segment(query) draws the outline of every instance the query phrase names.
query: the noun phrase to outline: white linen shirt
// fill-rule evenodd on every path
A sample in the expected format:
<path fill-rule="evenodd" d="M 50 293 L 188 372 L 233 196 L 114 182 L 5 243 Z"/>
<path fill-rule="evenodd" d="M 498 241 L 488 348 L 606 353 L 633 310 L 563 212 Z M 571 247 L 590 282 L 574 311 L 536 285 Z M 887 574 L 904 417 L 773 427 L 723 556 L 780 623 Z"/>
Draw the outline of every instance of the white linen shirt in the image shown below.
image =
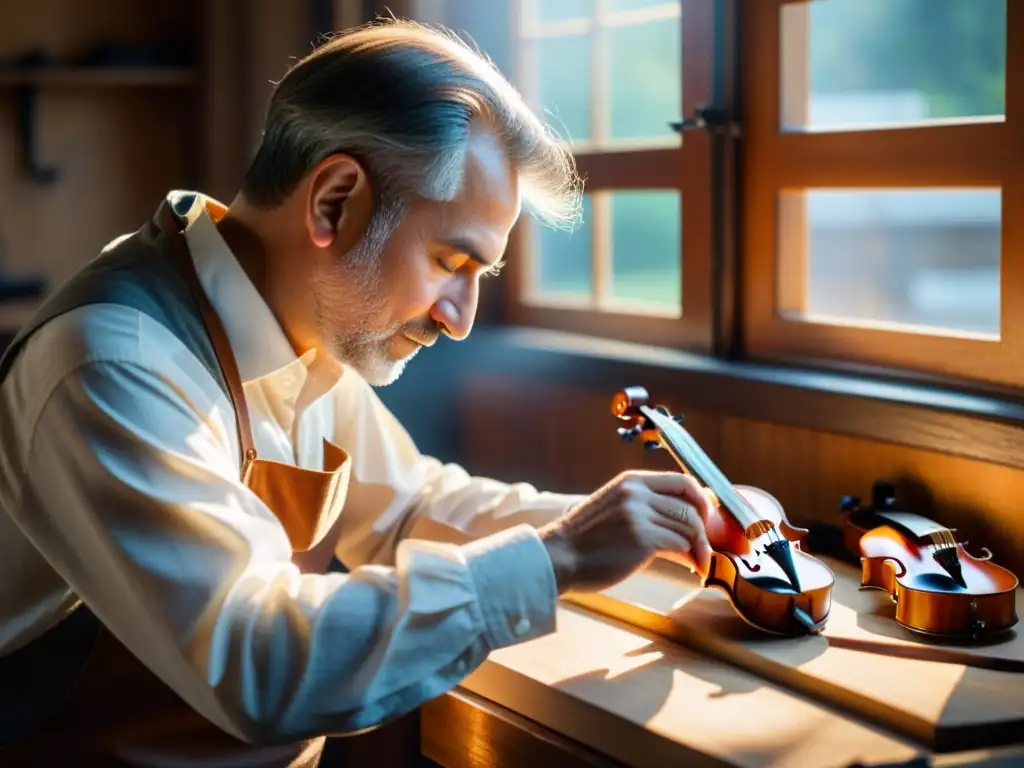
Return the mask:
<path fill-rule="evenodd" d="M 57 317 L 33 334 L 0 391 L 0 655 L 21 647 L 61 620 L 84 598 L 107 627 L 159 677 L 205 717 L 245 741 L 358 731 L 399 715 L 456 686 L 490 651 L 554 631 L 557 597 L 552 565 L 533 527 L 552 519 L 580 499 L 470 476 L 461 468 L 424 455 L 357 372 L 313 351 L 298 359 L 278 324 L 221 237 L 209 212 L 221 205 L 197 195 L 185 233 L 201 282 L 223 323 L 239 367 L 260 457 L 320 469 L 324 436 L 351 454 L 352 468 L 337 554 L 351 574 L 302 575 L 292 563 L 288 537 L 272 512 L 239 481 L 240 453 L 231 403 L 197 357 L 164 327 L 136 310 L 114 305 L 91 305 Z"/>

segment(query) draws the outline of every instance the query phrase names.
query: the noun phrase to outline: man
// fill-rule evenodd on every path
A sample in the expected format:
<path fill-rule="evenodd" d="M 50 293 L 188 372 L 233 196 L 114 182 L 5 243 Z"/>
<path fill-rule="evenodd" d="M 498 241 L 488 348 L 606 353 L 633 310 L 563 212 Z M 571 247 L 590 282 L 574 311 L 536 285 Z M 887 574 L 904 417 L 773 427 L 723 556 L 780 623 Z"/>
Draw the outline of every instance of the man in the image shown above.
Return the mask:
<path fill-rule="evenodd" d="M 553 632 L 558 594 L 607 587 L 662 550 L 706 564 L 709 549 L 700 515 L 708 503 L 695 484 L 674 473 L 628 473 L 584 499 L 468 476 L 462 469 L 422 455 L 370 387 L 392 382 L 412 357 L 443 333 L 460 340 L 472 330 L 480 279 L 495 271 L 522 206 L 550 223 L 573 222 L 580 202 L 571 156 L 487 61 L 447 34 L 394 20 L 339 36 L 296 65 L 275 89 L 261 145 L 237 198 L 227 207 L 196 193 L 173 193 L 140 231 L 119 239 L 51 299 L 16 341 L 0 368 L 0 690 L 7 692 L 0 751 L 4 765 L 101 764 L 316 765 L 325 734 L 356 732 L 398 716 L 455 686 L 493 650 Z M 331 553 L 352 570 L 324 573 Z"/>

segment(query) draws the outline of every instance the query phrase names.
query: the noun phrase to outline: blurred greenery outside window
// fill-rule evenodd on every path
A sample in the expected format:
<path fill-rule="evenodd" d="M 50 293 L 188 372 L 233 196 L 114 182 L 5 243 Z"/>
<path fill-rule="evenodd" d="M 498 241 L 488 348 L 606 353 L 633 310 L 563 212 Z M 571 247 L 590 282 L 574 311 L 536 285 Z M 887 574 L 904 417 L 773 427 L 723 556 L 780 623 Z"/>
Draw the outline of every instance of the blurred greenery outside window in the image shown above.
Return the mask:
<path fill-rule="evenodd" d="M 778 203 L 779 244 L 803 240 L 803 254 L 781 247 L 777 263 L 779 285 L 799 281 L 802 296 L 779 296 L 779 311 L 796 319 L 843 322 L 1000 337 L 1001 188 L 948 185 L 944 187 L 844 188 L 839 178 L 836 186 L 780 191 Z M 932 131 L 954 124 L 1002 121 L 1005 109 L 1006 57 L 1006 0 L 821 0 L 784 6 L 781 13 L 780 130 L 793 133 L 868 132 L 892 128 Z M 808 53 L 789 64 L 785 53 L 802 48 Z M 941 168 L 943 157 L 936 157 L 933 165 Z"/>

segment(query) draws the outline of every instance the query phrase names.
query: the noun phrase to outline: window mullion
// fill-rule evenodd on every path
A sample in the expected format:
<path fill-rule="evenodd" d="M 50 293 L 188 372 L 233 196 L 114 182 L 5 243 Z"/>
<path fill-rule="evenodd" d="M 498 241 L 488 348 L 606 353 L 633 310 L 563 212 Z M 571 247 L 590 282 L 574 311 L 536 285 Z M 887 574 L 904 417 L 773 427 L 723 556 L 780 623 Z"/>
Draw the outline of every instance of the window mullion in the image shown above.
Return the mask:
<path fill-rule="evenodd" d="M 591 105 L 592 145 L 602 147 L 608 138 L 609 129 L 608 122 L 610 117 L 608 63 L 605 29 L 610 13 L 607 0 L 595 0 L 595 14 L 591 34 L 592 67 L 591 76 Z M 593 238 L 592 245 L 593 300 L 595 307 L 600 308 L 608 303 L 611 294 L 611 262 L 612 256 L 610 239 L 611 229 L 609 193 L 599 192 L 592 195 Z"/>

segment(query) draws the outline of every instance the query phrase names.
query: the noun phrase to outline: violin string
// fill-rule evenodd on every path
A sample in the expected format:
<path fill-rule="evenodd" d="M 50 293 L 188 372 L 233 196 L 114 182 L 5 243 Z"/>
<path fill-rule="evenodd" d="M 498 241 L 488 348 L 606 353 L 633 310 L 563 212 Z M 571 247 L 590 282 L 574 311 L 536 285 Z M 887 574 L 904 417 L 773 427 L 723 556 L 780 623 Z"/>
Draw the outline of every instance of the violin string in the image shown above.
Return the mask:
<path fill-rule="evenodd" d="M 690 447 L 692 459 L 690 465 L 703 465 L 704 477 L 699 479 L 705 482 L 715 474 L 708 466 L 704 465 L 705 460 L 710 463 L 711 461 L 688 432 L 677 422 L 672 422 L 678 435 L 682 438 L 682 442 Z M 750 512 L 756 523 L 760 521 L 760 517 L 756 512 L 722 475 L 723 479 L 728 485 L 729 495 L 732 499 L 733 504 L 737 503 Z M 777 526 L 772 524 L 766 532 L 771 543 L 777 543 L 785 540 Z M 680 450 L 681 446 L 677 446 L 670 434 L 667 441 L 677 455 L 677 459 L 683 459 L 686 452 Z M 729 499 L 723 499 L 719 496 L 719 502 L 729 505 Z M 691 469 L 698 469 L 695 474 L 699 474 L 699 468 L 691 466 Z M 687 461 L 680 462 L 685 466 Z"/>

